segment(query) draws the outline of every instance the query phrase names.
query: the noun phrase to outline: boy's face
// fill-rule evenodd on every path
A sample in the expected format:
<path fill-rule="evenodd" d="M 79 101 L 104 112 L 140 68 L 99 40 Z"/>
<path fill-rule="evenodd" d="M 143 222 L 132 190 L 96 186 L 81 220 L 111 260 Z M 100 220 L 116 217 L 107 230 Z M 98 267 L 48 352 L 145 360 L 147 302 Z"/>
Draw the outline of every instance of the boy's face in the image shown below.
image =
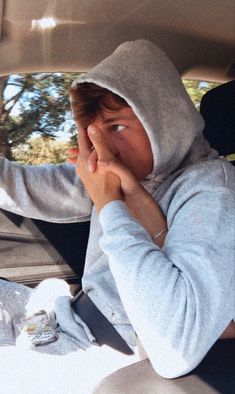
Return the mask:
<path fill-rule="evenodd" d="M 118 107 L 111 95 L 106 98 L 105 103 L 113 109 L 103 109 L 102 114 L 97 116 L 92 124 L 94 124 L 99 127 L 105 138 L 107 145 L 116 158 L 132 171 L 138 180 L 141 180 L 151 173 L 153 166 L 153 156 L 149 139 L 143 126 L 130 107 Z"/>

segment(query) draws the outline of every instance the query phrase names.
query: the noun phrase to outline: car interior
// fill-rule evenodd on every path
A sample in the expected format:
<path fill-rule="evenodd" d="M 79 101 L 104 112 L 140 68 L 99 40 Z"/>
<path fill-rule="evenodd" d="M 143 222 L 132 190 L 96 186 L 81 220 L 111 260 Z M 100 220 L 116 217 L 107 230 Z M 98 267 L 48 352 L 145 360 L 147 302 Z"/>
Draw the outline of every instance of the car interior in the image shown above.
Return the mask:
<path fill-rule="evenodd" d="M 154 41 L 170 58 L 183 78 L 219 82 L 220 86 L 208 92 L 202 99 L 200 109 L 205 121 L 204 136 L 221 156 L 233 155 L 235 150 L 235 4 L 233 0 L 148 0 L 56 0 L 50 1 L 40 0 L 28 2 L 27 0 L 0 0 L 0 90 L 1 88 L 1 76 L 20 73 L 67 71 L 72 72 L 85 72 L 107 56 L 122 42 L 142 38 Z M 74 294 L 80 289 L 89 232 L 89 222 L 68 224 L 51 223 L 23 217 L 0 209 L 0 277 L 35 287 L 43 278 L 56 277 L 67 280 Z M 170 381 L 156 376 L 140 344 L 140 361 L 108 376 L 97 387 L 94 393 L 136 393 L 140 394 L 171 393 L 234 393 L 234 355 L 228 345 L 224 352 L 214 348 L 196 371 L 188 376 Z M 221 358 L 217 356 L 219 351 Z"/>

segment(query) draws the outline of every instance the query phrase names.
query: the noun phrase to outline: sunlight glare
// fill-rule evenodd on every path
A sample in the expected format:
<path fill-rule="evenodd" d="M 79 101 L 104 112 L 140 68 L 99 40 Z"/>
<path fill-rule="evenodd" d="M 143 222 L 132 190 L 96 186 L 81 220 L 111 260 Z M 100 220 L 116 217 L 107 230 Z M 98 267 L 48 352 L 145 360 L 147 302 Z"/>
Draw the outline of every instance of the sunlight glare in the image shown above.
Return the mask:
<path fill-rule="evenodd" d="M 37 19 L 33 19 L 32 22 L 31 27 L 32 25 L 32 30 L 39 29 L 43 29 L 41 30 L 47 29 L 51 29 L 55 27 L 56 26 L 56 22 L 54 18 L 50 17 L 48 18 L 44 18 L 36 20 Z"/>

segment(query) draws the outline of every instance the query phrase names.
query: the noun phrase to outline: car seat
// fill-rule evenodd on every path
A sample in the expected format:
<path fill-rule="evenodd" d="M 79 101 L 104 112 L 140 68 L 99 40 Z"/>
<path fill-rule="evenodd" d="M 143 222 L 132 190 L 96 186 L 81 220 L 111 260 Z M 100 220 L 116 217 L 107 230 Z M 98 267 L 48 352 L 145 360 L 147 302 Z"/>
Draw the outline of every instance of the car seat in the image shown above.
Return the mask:
<path fill-rule="evenodd" d="M 218 151 L 221 156 L 229 157 L 234 157 L 232 160 L 235 166 L 235 79 L 208 91 L 201 100 L 200 111 L 205 121 L 205 127 L 203 132 L 205 137 L 210 143 L 211 146 Z"/>

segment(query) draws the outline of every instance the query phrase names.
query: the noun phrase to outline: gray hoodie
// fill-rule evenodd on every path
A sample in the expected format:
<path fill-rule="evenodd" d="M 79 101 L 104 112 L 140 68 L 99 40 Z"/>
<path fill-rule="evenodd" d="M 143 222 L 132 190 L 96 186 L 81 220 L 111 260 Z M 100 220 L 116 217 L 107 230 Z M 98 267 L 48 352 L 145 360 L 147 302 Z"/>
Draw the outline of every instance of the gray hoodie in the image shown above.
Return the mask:
<path fill-rule="evenodd" d="M 13 164 L 4 159 L 0 159 L 0 205 L 5 209 L 27 216 L 57 222 L 72 222 L 92 219 L 83 280 L 83 289 L 131 346 L 135 343 L 136 332 L 156 372 L 167 378 L 181 376 L 196 367 L 235 315 L 234 309 L 234 221 L 234 191 L 234 169 L 226 160 L 221 160 L 202 137 L 203 121 L 186 92 L 177 71 L 162 51 L 149 41 L 139 40 L 122 44 L 112 55 L 74 83 L 93 82 L 110 90 L 126 99 L 144 126 L 151 143 L 154 159 L 154 170 L 143 182 L 144 187 L 153 195 L 166 216 L 169 231 L 162 249 L 153 243 L 149 235 L 139 223 L 131 217 L 125 204 L 121 201 L 112 201 L 103 208 L 98 217 L 72 166 L 67 165 L 30 167 Z"/>

